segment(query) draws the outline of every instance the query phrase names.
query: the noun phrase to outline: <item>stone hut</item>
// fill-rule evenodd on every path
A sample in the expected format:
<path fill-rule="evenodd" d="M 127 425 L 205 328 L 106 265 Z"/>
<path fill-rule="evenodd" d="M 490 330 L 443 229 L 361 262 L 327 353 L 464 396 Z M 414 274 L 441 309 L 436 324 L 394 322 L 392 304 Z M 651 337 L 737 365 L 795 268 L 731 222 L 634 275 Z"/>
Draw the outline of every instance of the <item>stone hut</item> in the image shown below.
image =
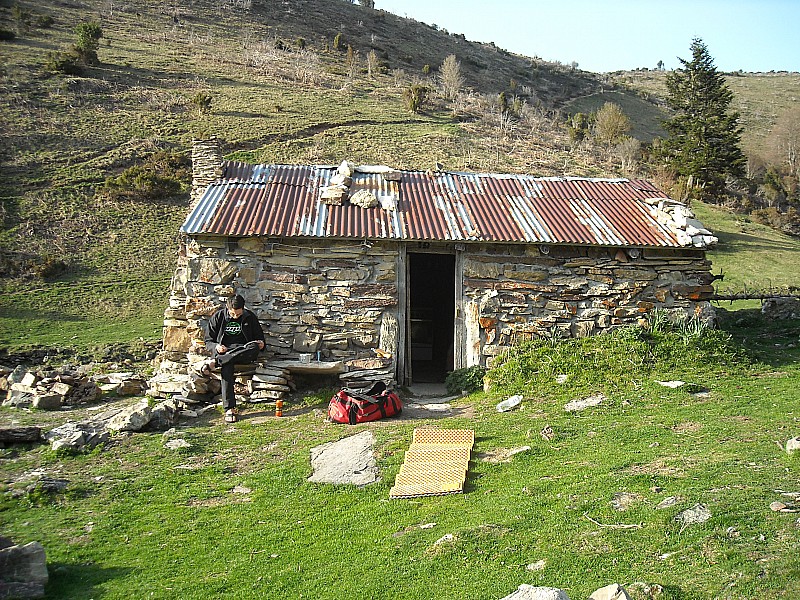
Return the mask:
<path fill-rule="evenodd" d="M 194 363 L 203 355 L 202 323 L 230 294 L 241 293 L 262 324 L 268 338 L 263 362 L 286 368 L 339 372 L 345 384 L 381 379 L 391 382 L 443 381 L 447 370 L 486 364 L 516 341 L 544 335 L 587 336 L 636 322 L 658 307 L 677 318 L 711 318 L 712 277 L 704 249 L 717 241 L 683 204 L 671 199 L 647 181 L 398 170 L 382 166 L 251 165 L 223 160 L 211 142 L 192 153 L 197 175 L 193 205 L 182 227 L 180 250 L 164 327 L 164 356 L 172 365 Z"/>

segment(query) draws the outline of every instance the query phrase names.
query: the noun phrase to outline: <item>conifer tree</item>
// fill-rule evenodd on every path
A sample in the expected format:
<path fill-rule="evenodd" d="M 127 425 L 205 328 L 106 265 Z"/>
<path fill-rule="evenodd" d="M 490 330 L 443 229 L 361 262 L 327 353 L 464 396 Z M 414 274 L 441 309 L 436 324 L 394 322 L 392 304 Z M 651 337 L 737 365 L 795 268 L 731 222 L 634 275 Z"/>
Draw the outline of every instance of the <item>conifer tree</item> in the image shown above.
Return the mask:
<path fill-rule="evenodd" d="M 676 113 L 674 117 L 663 124 L 670 135 L 664 144 L 665 159 L 677 174 L 686 179 L 692 196 L 702 199 L 712 199 L 724 194 L 726 175 L 739 177 L 744 174 L 745 158 L 740 147 L 741 131 L 738 112 L 730 110 L 733 95 L 722 75 L 718 73 L 706 45 L 697 37 L 691 44 L 692 60 L 679 59 L 683 66 L 667 76 L 668 104 Z"/>

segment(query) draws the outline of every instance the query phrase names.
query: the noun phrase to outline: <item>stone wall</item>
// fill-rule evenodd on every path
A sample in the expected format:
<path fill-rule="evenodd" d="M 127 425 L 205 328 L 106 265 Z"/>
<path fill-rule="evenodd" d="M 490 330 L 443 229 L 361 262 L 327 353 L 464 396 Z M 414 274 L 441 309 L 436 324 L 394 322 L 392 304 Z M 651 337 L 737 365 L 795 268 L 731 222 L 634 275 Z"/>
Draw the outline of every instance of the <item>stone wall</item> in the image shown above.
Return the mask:
<path fill-rule="evenodd" d="M 203 342 L 203 323 L 231 294 L 240 293 L 261 321 L 266 337 L 266 360 L 299 360 L 302 354 L 326 361 L 342 361 L 349 371 L 362 370 L 366 379 L 393 372 L 397 362 L 400 306 L 399 273 L 400 242 L 383 242 L 365 246 L 356 241 L 236 239 L 200 237 L 184 239 L 173 281 L 169 308 L 165 311 L 163 359 L 174 369 L 175 363 L 197 364 L 207 354 Z M 491 364 L 492 358 L 517 341 L 543 335 L 585 336 L 638 321 L 656 308 L 663 308 L 677 319 L 696 316 L 709 321 L 714 313 L 707 299 L 712 293 L 710 265 L 701 249 L 625 250 L 612 248 L 486 244 L 462 245 L 460 312 L 463 316 L 463 366 Z M 431 245 L 431 251 L 457 252 L 453 244 Z"/>
<path fill-rule="evenodd" d="M 610 248 L 549 247 L 545 256 L 538 247 L 483 246 L 468 249 L 464 258 L 464 308 L 466 331 L 466 361 L 468 365 L 487 364 L 507 346 L 518 341 L 540 336 L 583 337 L 616 327 L 636 323 L 656 308 L 662 308 L 676 320 L 696 316 L 706 321 L 713 319 L 713 309 L 707 299 L 712 294 L 710 264 L 700 250 L 643 250 L 626 251 Z"/>
<path fill-rule="evenodd" d="M 265 358 L 273 360 L 297 360 L 306 353 L 325 361 L 362 361 L 349 366 L 356 368 L 377 368 L 393 361 L 397 340 L 397 246 L 375 245 L 367 249 L 358 242 L 315 240 L 291 242 L 246 237 L 237 241 L 211 237 L 185 240 L 181 247 L 178 266 L 172 280 L 170 305 L 165 313 L 164 332 L 164 359 L 195 362 L 207 354 L 203 341 L 203 322 L 222 305 L 226 297 L 238 293 L 244 296 L 247 307 L 258 316 L 266 337 Z"/>

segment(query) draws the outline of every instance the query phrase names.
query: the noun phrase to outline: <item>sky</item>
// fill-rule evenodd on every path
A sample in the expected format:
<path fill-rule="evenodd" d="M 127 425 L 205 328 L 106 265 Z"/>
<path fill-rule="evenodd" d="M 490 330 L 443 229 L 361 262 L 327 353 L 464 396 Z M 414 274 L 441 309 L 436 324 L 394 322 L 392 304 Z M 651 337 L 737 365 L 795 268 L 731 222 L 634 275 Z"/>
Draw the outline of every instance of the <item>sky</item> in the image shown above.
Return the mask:
<path fill-rule="evenodd" d="M 690 46 L 693 38 L 702 38 L 719 71 L 767 72 L 772 70 L 800 71 L 800 0 L 438 0 L 375 0 L 375 7 L 465 36 L 470 41 L 491 42 L 511 52 L 566 64 L 577 62 L 580 69 L 598 73 L 647 67 L 654 69 L 662 60 L 666 69 L 680 68 L 678 57 L 691 60 Z"/>

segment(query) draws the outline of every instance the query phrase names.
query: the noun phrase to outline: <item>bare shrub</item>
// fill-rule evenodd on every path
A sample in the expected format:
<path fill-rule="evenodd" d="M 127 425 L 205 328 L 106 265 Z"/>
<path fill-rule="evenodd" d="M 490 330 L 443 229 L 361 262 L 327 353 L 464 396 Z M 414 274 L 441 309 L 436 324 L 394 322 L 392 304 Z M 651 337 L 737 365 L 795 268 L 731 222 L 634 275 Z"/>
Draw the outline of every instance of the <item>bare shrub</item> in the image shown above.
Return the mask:
<path fill-rule="evenodd" d="M 394 81 L 394 86 L 397 88 L 401 88 L 406 84 L 407 80 L 407 75 L 404 69 L 393 69 L 392 73 Z"/>
<path fill-rule="evenodd" d="M 354 78 L 358 71 L 359 67 L 359 56 L 358 51 L 354 50 L 349 44 L 347 48 L 346 61 L 347 72 L 350 79 Z"/>
<path fill-rule="evenodd" d="M 633 137 L 625 137 L 622 141 L 617 144 L 614 149 L 614 154 L 620 159 L 622 171 L 628 173 L 633 172 L 639 160 L 641 152 L 641 142 Z"/>
<path fill-rule="evenodd" d="M 321 78 L 322 71 L 319 57 L 316 53 L 306 50 L 301 50 L 293 54 L 294 74 L 295 80 L 304 84 L 317 84 Z"/>
<path fill-rule="evenodd" d="M 367 55 L 367 74 L 369 78 L 373 78 L 375 74 L 379 71 L 379 62 L 377 54 L 373 48 Z"/>
<path fill-rule="evenodd" d="M 800 107 L 795 106 L 785 110 L 779 117 L 768 138 L 768 143 L 774 159 L 777 164 L 786 166 L 790 175 L 797 176 L 800 165 Z"/>
<path fill-rule="evenodd" d="M 461 75 L 460 62 L 456 59 L 455 55 L 451 54 L 446 57 L 441 66 L 439 72 L 439 79 L 441 84 L 443 96 L 447 99 L 451 101 L 455 100 L 464 85 L 465 81 L 464 77 Z"/>

